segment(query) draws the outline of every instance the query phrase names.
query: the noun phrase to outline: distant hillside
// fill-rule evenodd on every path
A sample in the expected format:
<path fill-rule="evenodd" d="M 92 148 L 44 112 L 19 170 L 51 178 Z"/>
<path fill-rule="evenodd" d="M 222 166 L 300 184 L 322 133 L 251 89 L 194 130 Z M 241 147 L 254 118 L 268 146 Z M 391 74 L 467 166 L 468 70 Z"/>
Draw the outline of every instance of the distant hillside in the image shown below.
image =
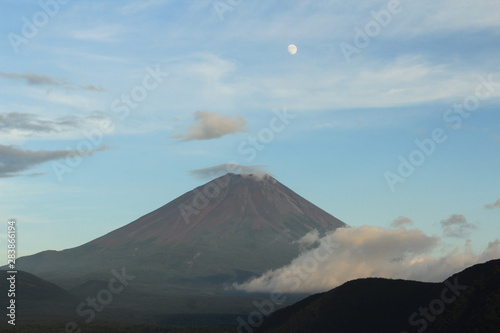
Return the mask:
<path fill-rule="evenodd" d="M 470 267 L 462 272 L 452 276 L 449 280 L 457 276 L 460 282 L 469 286 L 456 301 L 450 304 L 449 308 L 439 316 L 433 324 L 429 326 L 428 333 L 450 332 L 459 333 L 479 333 L 500 332 L 500 260 L 494 260 L 487 263 Z"/>
<path fill-rule="evenodd" d="M 16 275 L 16 289 L 15 293 L 16 315 L 17 322 L 25 322 L 28 317 L 31 321 L 42 320 L 48 316 L 52 318 L 70 318 L 75 315 L 75 310 L 80 301 L 78 297 L 52 283 L 49 282 L 29 273 L 22 271 L 18 271 Z M 0 270 L 0 291 L 2 295 L 0 299 L 0 307 L 5 310 L 8 305 L 7 291 L 9 288 L 9 283 L 7 279 L 8 275 L 6 270 Z M 2 309 L 2 321 L 4 321 L 4 311 Z"/>
<path fill-rule="evenodd" d="M 441 333 L 445 332 L 462 333 L 498 333 L 500 326 L 500 260 L 493 260 L 486 263 L 473 266 L 447 279 L 442 283 L 432 283 L 374 278 L 362 279 L 350 281 L 328 292 L 311 296 L 295 304 L 275 312 L 254 332 L 284 333 L 319 332 L 352 333 L 418 332 Z M 420 308 L 434 307 L 427 315 L 418 313 Z M 451 290 L 456 284 L 459 296 L 455 299 Z M 460 291 L 461 285 L 467 285 L 466 290 Z"/>

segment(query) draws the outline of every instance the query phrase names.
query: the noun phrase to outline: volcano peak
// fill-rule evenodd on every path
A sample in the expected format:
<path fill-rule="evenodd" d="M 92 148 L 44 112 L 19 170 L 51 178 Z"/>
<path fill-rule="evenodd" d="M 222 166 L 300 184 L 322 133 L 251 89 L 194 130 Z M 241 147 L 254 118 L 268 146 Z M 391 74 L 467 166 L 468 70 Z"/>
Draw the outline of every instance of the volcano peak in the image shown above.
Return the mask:
<path fill-rule="evenodd" d="M 225 235 L 245 229 L 271 232 L 295 241 L 311 230 L 316 229 L 321 232 L 332 230 L 345 224 L 306 200 L 268 174 L 242 174 L 228 173 L 188 192 L 167 204 L 127 225 L 97 239 L 92 242 L 106 247 L 133 242 L 152 242 L 156 244 L 191 242 L 207 238 L 208 234 Z"/>

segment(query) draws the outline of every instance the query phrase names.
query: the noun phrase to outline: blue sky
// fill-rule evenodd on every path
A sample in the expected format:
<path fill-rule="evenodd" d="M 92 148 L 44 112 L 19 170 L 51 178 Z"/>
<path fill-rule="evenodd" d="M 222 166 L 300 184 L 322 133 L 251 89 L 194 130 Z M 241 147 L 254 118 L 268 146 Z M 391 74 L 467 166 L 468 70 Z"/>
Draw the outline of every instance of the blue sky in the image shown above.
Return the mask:
<path fill-rule="evenodd" d="M 228 163 L 263 167 L 282 183 L 351 226 L 367 225 L 388 228 L 400 215 L 409 219 L 413 227 L 440 238 L 452 248 L 471 244 L 478 253 L 498 237 L 500 218 L 500 112 L 500 4 L 496 1 L 360 1 L 353 4 L 340 1 L 202 1 L 160 0 L 136 1 L 18 1 L 2 0 L 0 22 L 0 204 L 3 222 L 12 217 L 18 220 L 19 255 L 77 246 L 136 219 L 206 181 L 188 172 Z M 398 174 L 401 158 L 418 162 L 410 174 Z M 6 252 L 5 233 L 0 239 L 0 255 Z M 261 141 L 250 155 L 251 136 Z M 427 153 L 417 146 L 416 141 L 430 143 Z M 293 43 L 299 51 L 292 55 L 286 48 Z M 445 225 L 454 225 L 456 233 L 445 232 Z M 435 130 L 440 131 L 438 143 L 434 138 Z"/>

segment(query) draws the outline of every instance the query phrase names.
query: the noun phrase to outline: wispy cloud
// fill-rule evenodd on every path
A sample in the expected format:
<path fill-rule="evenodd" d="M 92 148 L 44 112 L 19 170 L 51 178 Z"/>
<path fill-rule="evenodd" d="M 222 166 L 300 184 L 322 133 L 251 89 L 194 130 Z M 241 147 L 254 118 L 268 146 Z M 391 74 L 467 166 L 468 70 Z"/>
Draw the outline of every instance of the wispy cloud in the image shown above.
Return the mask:
<path fill-rule="evenodd" d="M 237 68 L 233 61 L 226 59 L 220 57 L 210 53 L 205 53 L 203 54 L 198 54 L 191 60 L 187 63 L 185 69 L 187 73 L 192 75 L 199 79 L 214 84 L 212 83 L 218 82 L 235 72 Z"/>
<path fill-rule="evenodd" d="M 403 216 L 399 216 L 398 218 L 394 219 L 391 223 L 391 227 L 394 227 L 398 228 L 408 226 L 413 224 L 413 222 L 410 218 Z"/>
<path fill-rule="evenodd" d="M 138 2 L 136 1 L 130 2 L 120 8 L 119 11 L 122 14 L 129 15 L 137 13 L 141 11 L 144 11 L 149 9 L 153 7 L 164 5 L 171 1 L 172 0 L 146 0 Z"/>
<path fill-rule="evenodd" d="M 441 221 L 441 226 L 443 230 L 444 235 L 448 237 L 465 238 L 469 236 L 471 230 L 476 229 L 476 224 L 468 223 L 464 215 L 457 214 L 453 214 L 447 219 Z"/>
<path fill-rule="evenodd" d="M 7 79 L 19 80 L 24 81 L 28 84 L 35 85 L 54 85 L 54 86 L 67 84 L 67 82 L 63 80 L 59 80 L 45 75 L 31 74 L 24 74 L 10 73 L 0 72 L 0 77 Z"/>
<path fill-rule="evenodd" d="M 24 136 L 35 134 L 40 134 L 59 133 L 73 131 L 90 127 L 100 121 L 107 121 L 108 119 L 103 113 L 95 112 L 87 116 L 65 116 L 51 119 L 37 115 L 28 113 L 21 113 L 14 112 L 10 113 L 0 114 L 0 133 L 16 133 L 17 135 Z"/>
<path fill-rule="evenodd" d="M 487 203 L 484 207 L 487 209 L 500 208 L 500 199 L 496 200 L 494 203 L 488 204 Z"/>
<path fill-rule="evenodd" d="M 65 79 L 61 79 L 44 75 L 35 74 L 31 73 L 26 74 L 12 73 L 0 72 L 0 78 L 12 80 L 16 80 L 24 82 L 29 85 L 48 86 L 61 87 L 66 88 L 92 91 L 103 92 L 107 90 L 93 85 L 88 85 L 82 86 L 73 84 Z"/>
<path fill-rule="evenodd" d="M 314 60 L 298 64 L 290 64 L 289 60 L 283 58 L 273 69 L 269 69 L 266 64 L 255 64 L 251 71 L 247 67 L 235 66 L 230 60 L 215 56 L 183 61 L 179 66 L 174 65 L 168 70 L 178 74 L 175 81 L 176 96 L 194 96 L 210 107 L 218 107 L 224 111 L 234 109 L 235 105 L 240 105 L 243 111 L 248 111 L 249 104 L 254 108 L 271 109 L 277 100 L 286 100 L 291 111 L 302 112 L 364 108 L 378 108 L 410 106 L 463 97 L 473 94 L 478 84 L 478 78 L 492 74 L 496 83 L 500 73 L 477 68 L 473 71 L 460 71 L 454 67 L 419 54 L 411 54 L 377 60 L 370 59 L 356 66 L 343 66 L 341 62 L 334 63 L 330 66 L 324 68 Z M 491 98 L 500 96 L 500 90 L 496 84 Z M 342 126 L 337 121 L 323 126 Z M 294 71 L 288 70 L 293 65 Z"/>
<path fill-rule="evenodd" d="M 313 230 L 309 232 L 297 241 L 294 241 L 294 243 L 298 243 L 300 247 L 301 251 L 307 250 L 311 248 L 312 246 L 316 247 L 320 241 L 321 238 L 319 233 L 317 229 L 313 229 Z"/>
<path fill-rule="evenodd" d="M 206 111 L 196 111 L 194 115 L 195 124 L 189 127 L 186 133 L 180 134 L 172 137 L 182 139 L 182 141 L 201 140 L 208 140 L 218 138 L 230 134 L 238 132 L 245 132 L 247 121 L 242 116 L 234 117 L 228 116 Z"/>
<path fill-rule="evenodd" d="M 51 161 L 58 160 L 78 155 L 81 156 L 90 156 L 95 152 L 107 149 L 105 146 L 83 152 L 79 152 L 71 150 L 57 150 L 53 151 L 41 150 L 38 151 L 26 150 L 12 146 L 0 145 L 0 178 L 5 178 L 23 176 L 27 176 L 19 173 L 20 172 L 30 169 L 40 164 Z M 30 174 L 32 175 L 38 175 L 40 174 Z"/>
<path fill-rule="evenodd" d="M 403 34 L 411 32 L 414 35 L 419 35 L 437 33 L 447 33 L 490 29 L 498 31 L 500 27 L 500 14 L 498 10 L 498 3 L 494 0 L 481 1 L 481 3 L 473 3 L 461 0 L 445 0 L 438 3 L 428 0 L 408 4 L 408 9 L 405 13 L 405 20 L 400 24 L 400 28 L 397 34 Z M 428 8 L 432 5 L 432 9 L 430 12 Z"/>
<path fill-rule="evenodd" d="M 261 176 L 269 173 L 265 170 L 265 166 L 260 165 L 248 166 L 241 165 L 235 164 L 222 164 L 220 165 L 214 166 L 201 169 L 189 170 L 190 174 L 196 177 L 204 179 L 211 179 L 227 174 L 225 173 L 246 174 L 253 174 L 257 176 Z"/>
<path fill-rule="evenodd" d="M 113 26 L 104 25 L 82 30 L 78 30 L 71 32 L 71 36 L 76 39 L 83 40 L 99 42 L 116 42 L 120 41 L 120 36 L 126 32 L 126 28 L 121 26 Z"/>
<path fill-rule="evenodd" d="M 107 91 L 107 90 L 101 87 L 98 87 L 94 85 L 87 85 L 85 86 L 81 86 L 81 89 L 84 90 L 100 92 L 104 92 Z"/>

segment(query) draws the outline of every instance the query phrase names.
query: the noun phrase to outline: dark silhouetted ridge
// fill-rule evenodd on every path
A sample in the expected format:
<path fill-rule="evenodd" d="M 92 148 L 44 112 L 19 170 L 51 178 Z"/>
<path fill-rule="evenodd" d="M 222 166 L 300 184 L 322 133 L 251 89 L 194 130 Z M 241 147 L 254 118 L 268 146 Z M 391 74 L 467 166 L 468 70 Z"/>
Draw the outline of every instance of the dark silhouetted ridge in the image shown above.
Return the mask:
<path fill-rule="evenodd" d="M 445 304 L 445 309 L 438 316 L 430 313 L 432 320 L 424 321 L 423 315 L 418 315 L 420 308 L 429 308 L 432 301 L 435 305 L 442 297 L 443 290 L 450 287 L 444 283 L 428 283 L 412 281 L 372 278 L 353 280 L 327 292 L 311 296 L 297 303 L 273 313 L 256 332 L 282 333 L 297 333 L 301 332 L 322 333 L 336 332 L 343 333 L 392 333 L 396 332 L 463 333 L 477 332 L 486 333 L 497 333 L 500 326 L 500 259 L 473 266 L 446 279 L 453 285 L 468 286 L 465 290 L 459 292 L 459 296 L 449 304 Z M 451 298 L 454 294 L 447 290 L 446 297 Z M 416 314 L 410 323 L 410 315 Z"/>

